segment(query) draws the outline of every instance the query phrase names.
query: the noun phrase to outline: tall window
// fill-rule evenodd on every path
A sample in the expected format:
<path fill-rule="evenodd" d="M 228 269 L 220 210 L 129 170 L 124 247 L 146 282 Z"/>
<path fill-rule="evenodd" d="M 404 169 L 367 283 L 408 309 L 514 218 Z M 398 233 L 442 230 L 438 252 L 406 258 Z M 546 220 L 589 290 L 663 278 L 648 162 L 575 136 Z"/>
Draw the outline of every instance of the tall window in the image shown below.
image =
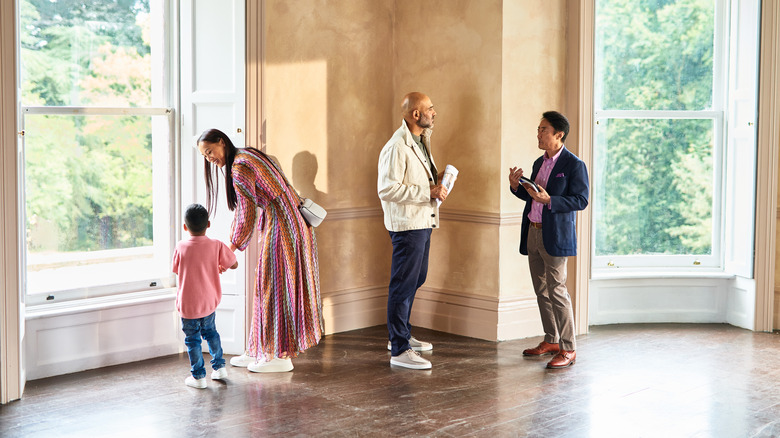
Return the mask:
<path fill-rule="evenodd" d="M 725 12 L 721 0 L 596 0 L 595 121 L 593 188 L 594 240 L 593 269 L 616 267 L 718 267 L 721 263 L 721 197 L 726 65 L 721 35 Z"/>
<path fill-rule="evenodd" d="M 26 219 L 27 304 L 31 305 L 158 288 L 170 283 L 169 260 L 172 242 L 172 161 L 173 119 L 165 28 L 165 0 L 23 0 L 19 1 L 21 85 Z"/>

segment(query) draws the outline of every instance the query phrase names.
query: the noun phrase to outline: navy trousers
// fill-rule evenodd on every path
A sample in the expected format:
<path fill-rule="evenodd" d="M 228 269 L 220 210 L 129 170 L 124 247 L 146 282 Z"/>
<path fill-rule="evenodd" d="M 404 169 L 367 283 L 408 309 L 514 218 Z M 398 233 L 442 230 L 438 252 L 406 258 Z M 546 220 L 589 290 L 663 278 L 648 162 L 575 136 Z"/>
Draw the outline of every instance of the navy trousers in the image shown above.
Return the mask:
<path fill-rule="evenodd" d="M 410 348 L 409 341 L 411 334 L 411 326 L 409 322 L 413 302 L 417 289 L 425 282 L 427 275 L 431 233 L 432 229 L 427 229 L 398 232 L 389 232 L 393 248 L 387 310 L 387 322 L 390 340 L 392 348 L 391 352 L 392 356 L 397 356 Z"/>

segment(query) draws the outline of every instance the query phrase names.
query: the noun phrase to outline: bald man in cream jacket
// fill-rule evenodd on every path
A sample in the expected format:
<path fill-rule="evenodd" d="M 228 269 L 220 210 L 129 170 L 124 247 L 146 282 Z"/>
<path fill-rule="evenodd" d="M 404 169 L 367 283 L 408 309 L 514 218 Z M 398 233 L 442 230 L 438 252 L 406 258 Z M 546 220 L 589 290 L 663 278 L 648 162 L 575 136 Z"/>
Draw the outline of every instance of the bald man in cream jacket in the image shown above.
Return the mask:
<path fill-rule="evenodd" d="M 403 115 L 402 124 L 383 148 L 380 154 L 378 166 L 378 193 L 384 213 L 384 224 L 390 235 L 393 249 L 387 311 L 387 320 L 389 335 L 388 348 L 391 352 L 391 365 L 414 369 L 431 369 L 431 363 L 416 352 L 433 350 L 432 344 L 418 340 L 411 336 L 410 314 L 416 291 L 426 281 L 431 232 L 440 225 L 437 198 L 443 201 L 447 196 L 447 189 L 439 183 L 440 180 L 431 150 L 430 139 L 436 113 L 429 97 L 421 93 L 414 92 L 406 95 L 401 106 Z"/>

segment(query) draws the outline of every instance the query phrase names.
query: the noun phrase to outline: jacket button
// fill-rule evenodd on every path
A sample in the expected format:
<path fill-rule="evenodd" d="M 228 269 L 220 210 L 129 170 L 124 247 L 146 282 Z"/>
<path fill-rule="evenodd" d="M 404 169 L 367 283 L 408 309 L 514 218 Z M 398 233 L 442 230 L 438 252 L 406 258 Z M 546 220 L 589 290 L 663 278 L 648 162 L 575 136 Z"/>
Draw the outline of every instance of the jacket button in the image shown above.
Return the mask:
<path fill-rule="evenodd" d="M 429 178 L 429 182 L 432 182 L 434 180 L 431 178 Z"/>
<path fill-rule="evenodd" d="M 434 224 L 432 224 L 432 228 L 436 228 L 436 225 Z"/>
<path fill-rule="evenodd" d="M 435 214 L 431 214 L 431 217 L 435 217 Z"/>

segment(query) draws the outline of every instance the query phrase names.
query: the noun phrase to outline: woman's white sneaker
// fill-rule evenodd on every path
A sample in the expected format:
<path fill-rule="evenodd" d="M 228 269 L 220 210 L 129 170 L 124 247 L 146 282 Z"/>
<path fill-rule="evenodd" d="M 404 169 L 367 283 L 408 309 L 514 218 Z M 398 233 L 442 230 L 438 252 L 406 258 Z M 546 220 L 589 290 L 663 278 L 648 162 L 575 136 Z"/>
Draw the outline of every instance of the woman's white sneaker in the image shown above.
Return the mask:
<path fill-rule="evenodd" d="M 294 369 L 291 359 L 274 358 L 270 361 L 257 361 L 252 363 L 247 366 L 247 369 L 252 372 L 263 373 L 271 373 L 292 371 Z"/>
<path fill-rule="evenodd" d="M 233 366 L 246 368 L 247 366 L 256 362 L 256 358 L 252 357 L 245 352 L 245 353 L 240 356 L 235 356 L 230 359 L 230 364 Z"/>
<path fill-rule="evenodd" d="M 428 369 L 432 368 L 431 362 L 421 357 L 418 353 L 411 349 L 409 349 L 397 356 L 392 356 L 390 362 L 393 365 L 413 369 Z"/>

